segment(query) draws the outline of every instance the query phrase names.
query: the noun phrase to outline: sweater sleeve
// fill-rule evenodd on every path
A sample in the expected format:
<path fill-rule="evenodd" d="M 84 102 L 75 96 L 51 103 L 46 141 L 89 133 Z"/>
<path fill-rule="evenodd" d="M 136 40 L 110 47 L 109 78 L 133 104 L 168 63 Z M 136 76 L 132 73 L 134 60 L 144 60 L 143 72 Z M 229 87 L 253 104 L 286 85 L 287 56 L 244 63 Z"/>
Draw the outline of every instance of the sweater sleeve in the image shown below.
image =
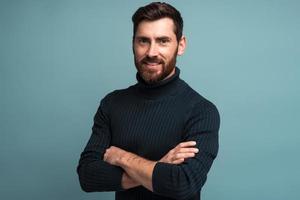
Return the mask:
<path fill-rule="evenodd" d="M 196 145 L 199 150 L 195 157 L 189 159 L 178 165 L 159 162 L 156 164 L 153 172 L 152 179 L 153 188 L 154 192 L 160 195 L 170 197 L 176 199 L 187 199 L 196 194 L 202 187 L 206 181 L 207 175 L 216 156 L 218 151 L 218 133 L 220 122 L 219 114 L 215 106 L 209 102 L 205 102 L 194 105 L 185 124 L 184 132 L 185 136 L 184 141 L 189 141 L 193 140 L 197 143 Z"/>
<path fill-rule="evenodd" d="M 94 124 L 92 128 L 92 133 L 90 138 L 84 150 L 81 155 L 77 169 L 78 174 L 81 187 L 85 192 L 106 191 L 117 191 L 122 190 L 121 181 L 123 170 L 119 167 L 111 165 L 103 161 L 103 156 L 106 150 L 110 145 L 111 137 L 110 124 L 109 126 L 108 105 L 107 98 L 104 98 L 101 102 L 99 107 L 95 115 L 94 120 Z"/>

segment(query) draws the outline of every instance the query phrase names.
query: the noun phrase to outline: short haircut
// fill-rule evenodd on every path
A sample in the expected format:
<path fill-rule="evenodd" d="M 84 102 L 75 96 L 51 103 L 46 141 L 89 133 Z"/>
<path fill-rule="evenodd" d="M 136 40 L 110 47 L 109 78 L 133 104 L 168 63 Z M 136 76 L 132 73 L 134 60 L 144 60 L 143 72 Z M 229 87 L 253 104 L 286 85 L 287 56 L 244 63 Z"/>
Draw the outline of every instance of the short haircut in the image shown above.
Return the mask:
<path fill-rule="evenodd" d="M 133 28 L 133 38 L 134 40 L 138 25 L 143 21 L 153 21 L 161 19 L 166 17 L 172 19 L 174 24 L 174 32 L 178 41 L 180 40 L 182 36 L 183 26 L 183 20 L 179 11 L 171 5 L 164 2 L 154 2 L 139 8 L 138 9 L 132 16 Z"/>

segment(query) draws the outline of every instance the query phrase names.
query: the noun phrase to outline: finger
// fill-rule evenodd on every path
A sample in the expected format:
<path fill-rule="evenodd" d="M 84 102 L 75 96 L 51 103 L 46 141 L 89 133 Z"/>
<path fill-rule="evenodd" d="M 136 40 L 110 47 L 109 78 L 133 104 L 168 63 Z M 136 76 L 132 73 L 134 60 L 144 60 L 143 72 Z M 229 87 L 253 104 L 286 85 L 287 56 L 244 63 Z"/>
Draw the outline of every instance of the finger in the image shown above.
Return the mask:
<path fill-rule="evenodd" d="M 181 147 L 179 148 L 186 147 L 195 146 L 196 144 L 196 142 L 194 141 L 186 141 L 188 142 L 183 142 L 178 144 L 177 147 Z"/>
<path fill-rule="evenodd" d="M 199 149 L 197 148 L 181 148 L 177 150 L 177 153 L 198 153 L 199 151 Z"/>
<path fill-rule="evenodd" d="M 184 158 L 182 159 L 194 157 L 195 155 L 195 153 L 179 153 L 175 155 L 175 159 L 174 160 L 181 159 Z"/>
<path fill-rule="evenodd" d="M 183 157 L 182 159 L 178 159 L 173 161 L 172 164 L 180 164 L 184 162 L 184 161 Z"/>

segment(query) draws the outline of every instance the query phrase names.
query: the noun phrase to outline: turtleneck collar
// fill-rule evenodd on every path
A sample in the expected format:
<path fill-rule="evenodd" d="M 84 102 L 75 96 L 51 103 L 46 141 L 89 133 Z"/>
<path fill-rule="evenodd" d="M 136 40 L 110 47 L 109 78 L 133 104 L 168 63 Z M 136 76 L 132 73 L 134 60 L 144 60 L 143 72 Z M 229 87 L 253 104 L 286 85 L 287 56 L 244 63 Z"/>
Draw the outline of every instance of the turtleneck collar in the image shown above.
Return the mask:
<path fill-rule="evenodd" d="M 139 94 L 148 99 L 154 99 L 163 98 L 170 95 L 174 95 L 176 91 L 180 78 L 179 77 L 180 73 L 180 69 L 176 67 L 175 68 L 175 72 L 172 76 L 167 79 L 158 82 L 153 84 L 150 84 L 144 81 L 141 76 L 137 72 L 136 77 L 138 82 L 136 86 L 137 86 L 137 90 Z"/>

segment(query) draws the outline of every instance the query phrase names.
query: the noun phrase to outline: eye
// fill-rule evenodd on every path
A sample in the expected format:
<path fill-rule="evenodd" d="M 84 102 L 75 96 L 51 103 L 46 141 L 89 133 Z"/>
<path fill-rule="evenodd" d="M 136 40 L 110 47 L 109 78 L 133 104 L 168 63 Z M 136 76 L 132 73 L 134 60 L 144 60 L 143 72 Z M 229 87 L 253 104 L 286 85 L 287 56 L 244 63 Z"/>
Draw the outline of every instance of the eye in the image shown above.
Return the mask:
<path fill-rule="evenodd" d="M 162 45 L 166 45 L 169 41 L 169 39 L 163 38 L 159 40 L 159 43 Z"/>
<path fill-rule="evenodd" d="M 138 43 L 143 45 L 148 43 L 150 41 L 148 39 L 144 38 L 139 38 L 138 41 Z"/>

